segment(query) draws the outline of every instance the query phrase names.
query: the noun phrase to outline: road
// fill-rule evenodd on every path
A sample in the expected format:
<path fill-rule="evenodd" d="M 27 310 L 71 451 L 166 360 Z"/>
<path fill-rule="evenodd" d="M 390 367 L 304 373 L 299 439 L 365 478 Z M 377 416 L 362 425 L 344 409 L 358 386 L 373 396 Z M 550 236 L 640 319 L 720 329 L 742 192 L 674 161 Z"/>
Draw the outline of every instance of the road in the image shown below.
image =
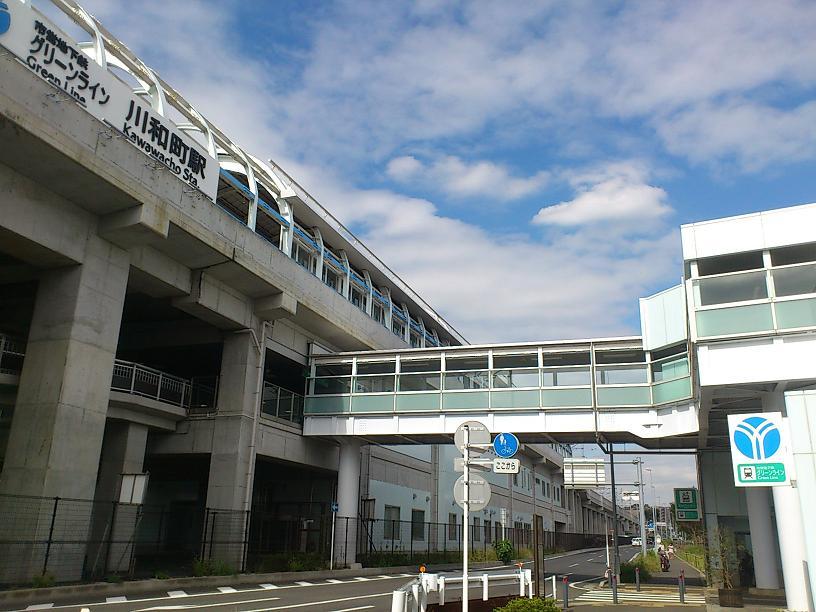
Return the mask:
<path fill-rule="evenodd" d="M 304 581 L 282 584 L 269 584 L 230 586 L 230 578 L 225 576 L 223 586 L 198 590 L 160 592 L 151 595 L 108 597 L 101 601 L 98 595 L 69 599 L 15 609 L 20 610 L 50 609 L 71 612 L 123 612 L 173 610 L 206 610 L 210 612 L 253 612 L 302 609 L 314 612 L 390 611 L 391 593 L 415 577 L 410 574 L 385 574 L 380 576 Z M 587 581 L 588 585 L 601 578 L 606 567 L 605 551 L 601 549 L 587 552 L 565 553 L 548 558 L 545 564 L 545 574 L 570 575 L 570 582 Z M 510 579 L 495 584 L 491 581 L 491 595 L 518 593 L 517 580 Z M 447 588 L 447 601 L 461 600 L 461 585 L 451 585 Z M 515 567 L 497 567 L 475 570 L 474 574 L 512 572 Z M 621 558 L 624 562 L 635 553 L 636 547 L 621 547 Z M 471 598 L 480 596 L 482 586 L 478 583 L 471 583 Z"/>

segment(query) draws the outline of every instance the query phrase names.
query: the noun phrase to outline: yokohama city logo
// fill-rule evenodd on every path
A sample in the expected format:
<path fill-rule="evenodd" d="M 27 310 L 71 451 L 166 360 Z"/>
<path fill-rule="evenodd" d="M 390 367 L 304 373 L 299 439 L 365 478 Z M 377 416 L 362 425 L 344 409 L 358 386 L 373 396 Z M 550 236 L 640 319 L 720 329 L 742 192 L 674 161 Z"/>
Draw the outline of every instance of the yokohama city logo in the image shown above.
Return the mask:
<path fill-rule="evenodd" d="M 1 35 L 8 31 L 10 27 L 11 23 L 11 15 L 8 6 L 6 2 L 0 1 L 0 35 Z"/>
<path fill-rule="evenodd" d="M 771 421 L 763 417 L 754 416 L 745 419 L 736 426 L 733 436 L 733 443 L 740 453 L 751 459 L 760 460 L 769 458 L 777 452 L 781 445 L 781 435 L 777 426 Z"/>

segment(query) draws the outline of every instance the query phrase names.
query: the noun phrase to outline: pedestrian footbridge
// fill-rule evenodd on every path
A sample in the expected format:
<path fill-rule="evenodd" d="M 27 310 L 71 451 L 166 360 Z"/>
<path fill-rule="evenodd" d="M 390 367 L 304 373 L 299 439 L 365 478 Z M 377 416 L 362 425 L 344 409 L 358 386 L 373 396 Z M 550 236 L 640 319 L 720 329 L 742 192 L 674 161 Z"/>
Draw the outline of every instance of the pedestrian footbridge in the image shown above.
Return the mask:
<path fill-rule="evenodd" d="M 483 421 L 491 431 L 513 431 L 523 442 L 594 441 L 599 434 L 609 441 L 637 443 L 649 447 L 676 448 L 694 446 L 699 424 L 690 371 L 687 340 L 655 350 L 646 350 L 640 337 L 619 338 L 528 344 L 508 344 L 344 353 L 313 357 L 304 413 L 304 435 L 355 436 L 382 443 L 433 443 L 449 439 L 463 420 Z"/>

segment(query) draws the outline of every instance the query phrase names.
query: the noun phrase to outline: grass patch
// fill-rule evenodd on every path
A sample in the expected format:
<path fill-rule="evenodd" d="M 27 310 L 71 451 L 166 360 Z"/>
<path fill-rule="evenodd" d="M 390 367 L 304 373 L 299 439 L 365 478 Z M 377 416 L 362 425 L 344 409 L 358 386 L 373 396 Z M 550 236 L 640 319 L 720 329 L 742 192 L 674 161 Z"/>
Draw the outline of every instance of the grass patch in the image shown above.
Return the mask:
<path fill-rule="evenodd" d="M 496 608 L 493 612 L 560 612 L 561 608 L 556 604 L 555 600 L 537 597 L 532 599 L 522 598 L 518 598 L 511 601 L 503 607 Z"/>
<path fill-rule="evenodd" d="M 32 578 L 32 588 L 48 588 L 54 586 L 55 582 L 55 577 L 49 573 L 45 573 L 41 575 L 37 575 Z"/>
<path fill-rule="evenodd" d="M 224 576 L 236 574 L 236 572 L 234 568 L 226 562 L 215 559 L 195 559 L 193 562 L 193 575 L 197 577 L 204 576 Z"/>
<path fill-rule="evenodd" d="M 620 569 L 621 583 L 636 583 L 636 568 L 640 568 L 640 578 L 641 582 L 648 582 L 652 575 L 660 571 L 660 562 L 658 556 L 654 551 L 650 550 L 644 559 L 639 553 L 631 562 L 621 563 Z"/>

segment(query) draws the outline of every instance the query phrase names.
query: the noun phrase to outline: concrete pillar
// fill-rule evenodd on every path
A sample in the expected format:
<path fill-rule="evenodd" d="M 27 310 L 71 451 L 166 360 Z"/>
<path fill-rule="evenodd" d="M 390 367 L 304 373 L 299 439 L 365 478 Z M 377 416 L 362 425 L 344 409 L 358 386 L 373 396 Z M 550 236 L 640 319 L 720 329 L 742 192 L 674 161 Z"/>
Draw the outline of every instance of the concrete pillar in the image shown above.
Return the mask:
<path fill-rule="evenodd" d="M 207 544 L 204 548 L 204 556 L 226 562 L 236 570 L 242 569 L 247 515 L 250 506 L 255 464 L 253 432 L 258 417 L 263 366 L 263 360 L 257 335 L 246 330 L 227 335 L 224 341 L 218 395 L 207 490 L 205 536 L 220 544 Z"/>
<path fill-rule="evenodd" d="M 805 390 L 786 393 L 785 398 L 786 408 L 790 426 L 794 459 L 796 467 L 797 486 L 799 490 L 800 508 L 802 517 L 811 515 L 816 505 L 816 390 Z M 812 610 L 816 593 L 816 529 L 806 529 L 805 536 L 806 560 L 802 563 L 807 565 L 810 585 L 809 593 Z"/>
<path fill-rule="evenodd" d="M 787 609 L 794 611 L 808 610 L 808 582 L 802 562 L 806 559 L 805 534 L 801 513 L 798 489 L 793 486 L 772 487 L 776 518 L 777 530 L 787 605 Z M 775 392 L 763 395 L 762 404 L 764 412 L 779 411 L 786 415 L 783 392 Z"/>
<path fill-rule="evenodd" d="M 357 523 L 359 511 L 360 452 L 361 448 L 361 442 L 353 438 L 341 440 L 339 452 L 337 497 L 338 509 L 335 536 L 335 567 L 350 566 L 356 562 Z"/>
<path fill-rule="evenodd" d="M 129 571 L 132 552 L 132 544 L 137 527 L 140 509 L 137 505 L 119 504 L 122 474 L 143 473 L 148 430 L 145 425 L 120 421 L 108 421 L 106 426 L 96 490 L 87 568 L 92 577 Z"/>
<path fill-rule="evenodd" d="M 13 570 L 15 576 L 0 576 L 0 581 L 27 581 L 44 570 L 59 580 L 80 579 L 85 555 L 85 544 L 62 545 L 48 548 L 49 564 L 43 563 L 50 531 L 54 541 L 64 529 L 63 539 L 83 540 L 87 537 L 109 399 L 111 378 L 118 338 L 129 268 L 128 254 L 93 235 L 85 241 L 84 264 L 46 271 L 40 279 L 0 484 L 0 539 L 29 540 L 42 544 L 28 544 L 26 550 L 9 551 L 17 561 Z M 42 499 L 55 497 L 86 501 L 62 501 L 54 508 L 52 500 Z M 32 497 L 24 502 L 19 498 L 3 498 L 4 494 Z M 56 514 L 54 531 L 50 529 L 51 517 Z"/>
<path fill-rule="evenodd" d="M 745 490 L 751 536 L 753 562 L 757 588 L 768 589 L 776 589 L 780 588 L 777 546 L 771 513 L 771 496 L 767 488 L 749 488 Z"/>

